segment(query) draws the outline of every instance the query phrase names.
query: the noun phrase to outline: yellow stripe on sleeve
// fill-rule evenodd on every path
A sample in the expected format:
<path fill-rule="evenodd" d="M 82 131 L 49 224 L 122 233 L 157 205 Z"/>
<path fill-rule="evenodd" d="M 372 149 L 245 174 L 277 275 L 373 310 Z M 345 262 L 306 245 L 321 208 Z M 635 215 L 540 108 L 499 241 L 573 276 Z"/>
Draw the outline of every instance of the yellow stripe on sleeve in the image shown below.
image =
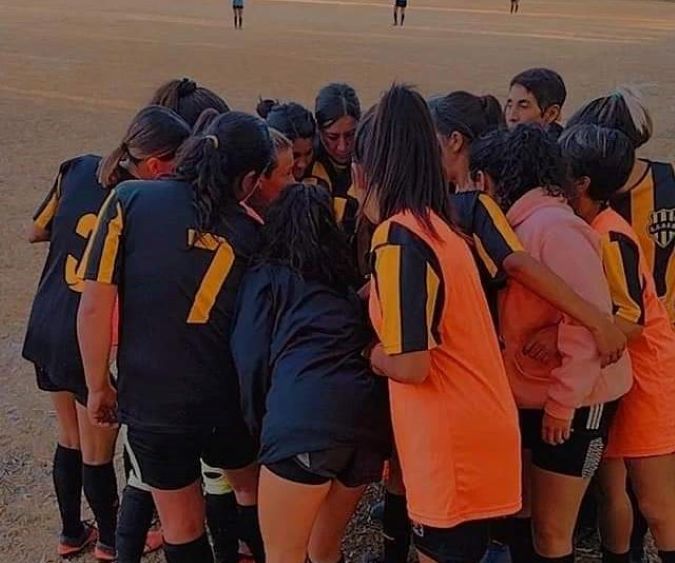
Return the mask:
<path fill-rule="evenodd" d="M 642 315 L 642 310 L 640 304 L 635 301 L 631 294 L 628 281 L 626 277 L 626 267 L 623 260 L 619 244 L 611 241 L 606 234 L 602 239 L 603 265 L 608 283 L 612 300 L 615 310 L 615 315 L 631 323 L 638 323 Z"/>
<path fill-rule="evenodd" d="M 115 266 L 118 254 L 120 237 L 123 228 L 122 211 L 121 205 L 118 201 L 116 204 L 116 214 L 108 223 L 108 227 L 104 242 L 100 260 L 97 281 L 104 283 L 112 283 L 115 271 Z"/>
<path fill-rule="evenodd" d="M 434 324 L 438 299 L 440 283 L 440 279 L 430 265 L 427 264 L 426 271 L 426 283 L 427 293 L 426 312 L 428 336 L 428 346 L 430 349 L 438 345 L 437 339 L 435 336 Z"/>
<path fill-rule="evenodd" d="M 388 354 L 400 354 L 402 350 L 402 324 L 400 276 L 401 268 L 401 247 L 392 245 L 390 246 L 383 246 L 376 251 L 375 269 L 382 316 L 382 344 Z"/>
<path fill-rule="evenodd" d="M 514 252 L 523 251 L 524 249 L 514 230 L 508 222 L 505 215 L 494 200 L 490 196 L 482 195 L 478 198 L 488 214 L 494 226 L 499 232 L 507 244 Z"/>

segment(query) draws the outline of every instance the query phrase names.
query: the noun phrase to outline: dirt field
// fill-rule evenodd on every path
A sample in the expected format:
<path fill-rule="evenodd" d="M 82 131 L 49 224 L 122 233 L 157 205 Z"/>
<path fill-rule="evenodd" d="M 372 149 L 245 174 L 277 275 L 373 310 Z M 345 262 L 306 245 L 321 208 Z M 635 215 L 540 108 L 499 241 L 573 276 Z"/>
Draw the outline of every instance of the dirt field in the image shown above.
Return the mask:
<path fill-rule="evenodd" d="M 315 91 L 329 80 L 348 80 L 360 91 L 365 107 L 394 79 L 413 83 L 429 94 L 461 89 L 505 95 L 509 78 L 524 67 L 546 64 L 561 71 L 570 90 L 568 113 L 585 99 L 626 81 L 641 86 L 654 113 L 658 133 L 646 152 L 651 156 L 674 158 L 675 152 L 675 72 L 675 4 L 637 0 L 521 0 L 521 15 L 508 15 L 508 0 L 411 0 L 405 29 L 390 27 L 390 2 L 379 0 L 251 0 L 247 3 L 244 32 L 233 31 L 228 0 L 119 0 L 111 3 L 86 0 L 0 0 L 0 202 L 2 211 L 0 268 L 2 325 L 0 329 L 0 563 L 55 561 L 56 508 L 50 479 L 54 418 L 47 398 L 36 390 L 32 370 L 20 357 L 25 320 L 45 254 L 45 247 L 31 247 L 25 242 L 24 227 L 49 186 L 61 160 L 83 152 L 105 152 L 119 138 L 132 112 L 146 101 L 155 87 L 165 79 L 188 75 L 222 93 L 234 108 L 251 110 L 259 94 L 311 103 Z"/>

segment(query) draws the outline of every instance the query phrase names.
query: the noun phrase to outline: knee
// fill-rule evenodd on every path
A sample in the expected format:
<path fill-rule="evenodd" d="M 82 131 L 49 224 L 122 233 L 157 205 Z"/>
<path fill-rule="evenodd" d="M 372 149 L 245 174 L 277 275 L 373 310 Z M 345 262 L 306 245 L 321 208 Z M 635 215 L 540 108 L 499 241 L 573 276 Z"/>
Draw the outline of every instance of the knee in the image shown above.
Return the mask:
<path fill-rule="evenodd" d="M 540 522 L 535 522 L 533 526 L 533 536 L 535 548 L 540 555 L 547 556 L 560 556 L 565 555 L 572 550 L 572 539 L 573 531 L 561 525 L 559 521 L 551 520 L 552 521 Z"/>
<path fill-rule="evenodd" d="M 638 500 L 638 504 L 640 511 L 648 523 L 651 529 L 658 528 L 667 523 L 672 525 L 674 522 L 669 522 L 675 515 L 675 503 L 672 498 L 672 495 L 665 494 L 661 493 L 656 495 L 652 494 L 644 496 Z"/>

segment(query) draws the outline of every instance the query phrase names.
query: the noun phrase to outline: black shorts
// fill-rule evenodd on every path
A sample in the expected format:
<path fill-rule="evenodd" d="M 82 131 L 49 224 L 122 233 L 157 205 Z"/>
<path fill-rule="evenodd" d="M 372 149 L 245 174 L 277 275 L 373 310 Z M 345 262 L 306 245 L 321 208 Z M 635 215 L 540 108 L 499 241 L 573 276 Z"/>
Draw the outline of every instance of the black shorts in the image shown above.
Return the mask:
<path fill-rule="evenodd" d="M 333 480 L 337 480 L 346 487 L 353 488 L 376 482 L 382 479 L 385 456 L 369 449 L 361 448 L 342 447 L 301 454 L 278 462 L 264 465 L 274 474 L 284 479 L 297 483 L 309 485 L 321 485 Z"/>
<path fill-rule="evenodd" d="M 67 382 L 55 381 L 45 369 L 35 365 L 37 385 L 40 390 L 48 392 L 68 392 L 73 394 L 77 402 L 86 407 L 88 395 L 86 384 L 83 378 L 81 382 L 77 381 L 81 378 L 75 377 L 70 377 Z"/>
<path fill-rule="evenodd" d="M 141 482 L 160 490 L 176 490 L 187 486 L 200 479 L 201 471 L 200 458 L 204 460 L 208 465 L 224 469 L 241 469 L 253 463 L 257 456 L 257 448 L 243 422 L 226 426 L 179 432 L 164 432 L 150 431 L 129 426 L 126 434 L 129 457 L 135 474 Z"/>
<path fill-rule="evenodd" d="M 488 519 L 463 523 L 453 528 L 436 528 L 416 523 L 412 524 L 414 544 L 417 550 L 426 556 L 439 563 L 477 563 L 481 561 L 488 547 L 490 522 Z"/>
<path fill-rule="evenodd" d="M 407 7 L 407 0 L 396 0 L 395 5 L 396 7 L 405 8 Z"/>
<path fill-rule="evenodd" d="M 561 445 L 553 446 L 545 443 L 541 436 L 542 422 L 544 411 L 537 409 L 520 409 L 519 414 L 523 448 L 532 452 L 532 461 L 535 466 L 554 473 L 587 479 L 591 478 L 599 467 L 607 441 L 611 424 L 618 406 L 618 400 L 610 403 L 578 408 L 572 422 L 572 433 L 570 439 Z"/>

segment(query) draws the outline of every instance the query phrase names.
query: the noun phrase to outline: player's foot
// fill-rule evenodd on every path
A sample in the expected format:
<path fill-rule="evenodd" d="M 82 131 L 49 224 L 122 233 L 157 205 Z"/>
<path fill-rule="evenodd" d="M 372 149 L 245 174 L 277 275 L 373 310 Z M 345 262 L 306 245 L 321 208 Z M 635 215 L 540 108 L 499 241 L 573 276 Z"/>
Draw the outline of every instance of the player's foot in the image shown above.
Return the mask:
<path fill-rule="evenodd" d="M 110 562 L 115 561 L 116 557 L 116 553 L 115 548 L 108 546 L 98 541 L 94 550 L 94 555 L 97 561 L 104 562 Z"/>
<path fill-rule="evenodd" d="M 161 529 L 152 529 L 147 532 L 146 539 L 143 554 L 148 554 L 158 550 L 163 546 L 163 538 L 162 534 Z"/>
<path fill-rule="evenodd" d="M 83 531 L 80 537 L 74 538 L 62 535 L 60 536 L 57 551 L 58 555 L 65 558 L 72 557 L 80 553 L 95 542 L 98 537 L 98 532 L 95 526 L 83 522 Z"/>

